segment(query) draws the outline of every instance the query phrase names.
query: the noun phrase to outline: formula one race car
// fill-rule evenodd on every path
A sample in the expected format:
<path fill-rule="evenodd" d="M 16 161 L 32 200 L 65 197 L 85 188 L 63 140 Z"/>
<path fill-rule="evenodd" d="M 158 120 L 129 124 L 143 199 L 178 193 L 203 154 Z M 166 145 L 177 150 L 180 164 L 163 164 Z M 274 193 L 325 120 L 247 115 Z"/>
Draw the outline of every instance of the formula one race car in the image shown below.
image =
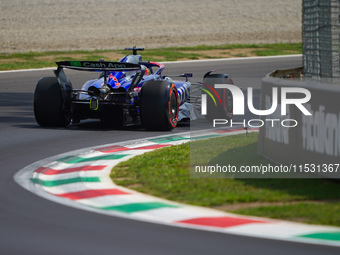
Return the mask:
<path fill-rule="evenodd" d="M 176 127 L 179 117 L 179 112 L 188 110 L 184 118 L 190 118 L 190 100 L 196 107 L 200 105 L 200 96 L 190 97 L 190 89 L 192 85 L 187 79 L 193 75 L 187 72 L 176 77 L 184 77 L 186 81 L 175 81 L 170 77 L 161 76 L 165 66 L 159 63 L 142 61 L 142 57 L 136 53 L 145 49 L 133 47 L 125 49 L 133 51 L 133 55 L 127 55 L 117 62 L 97 61 L 65 61 L 57 62 L 58 68 L 54 72 L 56 77 L 43 77 L 38 81 L 34 95 L 34 113 L 37 123 L 42 126 L 57 127 L 67 127 L 71 122 L 75 124 L 85 119 L 95 118 L 116 127 L 134 125 L 140 125 L 147 130 L 170 130 Z M 206 103 L 209 109 L 214 111 L 214 117 L 218 112 L 224 119 L 232 117 L 232 100 L 231 93 L 223 90 L 217 92 L 213 87 L 214 83 L 232 83 L 230 76 L 223 74 L 212 74 L 208 72 L 205 76 L 203 83 L 195 84 L 202 94 L 208 94 Z M 101 72 L 97 79 L 87 81 L 80 89 L 74 89 L 62 68 L 84 71 Z M 218 98 L 218 106 L 214 97 Z M 208 106 L 215 104 L 215 108 Z"/>

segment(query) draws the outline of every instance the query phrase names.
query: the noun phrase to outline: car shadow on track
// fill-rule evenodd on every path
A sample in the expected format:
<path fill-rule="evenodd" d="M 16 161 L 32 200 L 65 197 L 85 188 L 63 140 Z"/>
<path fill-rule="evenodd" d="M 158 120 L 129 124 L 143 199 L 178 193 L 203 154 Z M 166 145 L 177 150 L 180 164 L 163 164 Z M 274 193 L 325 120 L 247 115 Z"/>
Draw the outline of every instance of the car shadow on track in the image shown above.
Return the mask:
<path fill-rule="evenodd" d="M 34 116 L 27 116 L 27 119 L 14 117 L 10 117 L 4 118 L 4 121 L 14 123 L 19 123 L 11 126 L 19 127 L 26 129 L 38 129 L 57 130 L 80 131 L 143 131 L 148 132 L 143 127 L 139 126 L 135 126 L 119 127 L 109 126 L 103 123 L 99 120 L 87 120 L 83 121 L 78 124 L 71 124 L 66 127 L 42 127 L 37 124 L 35 120 Z M 175 129 L 180 129 L 184 131 L 189 131 L 190 127 L 190 122 L 186 122 L 182 123 L 179 123 Z M 0 117 L 0 121 L 2 121 L 2 117 Z"/>

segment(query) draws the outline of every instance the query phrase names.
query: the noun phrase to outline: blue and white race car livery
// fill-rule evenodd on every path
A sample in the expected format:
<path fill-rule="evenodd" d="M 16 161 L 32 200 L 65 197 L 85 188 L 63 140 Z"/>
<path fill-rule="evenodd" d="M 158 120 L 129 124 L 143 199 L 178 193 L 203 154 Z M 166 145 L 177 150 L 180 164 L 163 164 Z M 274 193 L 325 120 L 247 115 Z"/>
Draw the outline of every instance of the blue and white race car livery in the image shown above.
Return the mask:
<path fill-rule="evenodd" d="M 75 124 L 86 119 L 99 119 L 105 123 L 114 126 L 123 126 L 138 125 L 148 130 L 170 130 L 175 127 L 180 119 L 190 119 L 190 113 L 179 114 L 181 110 L 186 111 L 190 106 L 190 90 L 193 84 L 189 82 L 190 73 L 185 73 L 177 76 L 183 80 L 175 80 L 171 77 L 161 75 L 166 66 L 158 62 L 142 61 L 142 56 L 136 53 L 145 49 L 133 47 L 125 50 L 131 50 L 134 54 L 125 56 L 117 62 L 100 61 L 65 61 L 57 62 L 58 68 L 54 72 L 56 77 L 44 77 L 39 80 L 34 95 L 34 112 L 37 123 L 42 126 L 67 127 L 71 122 Z M 101 72 L 98 78 L 85 82 L 80 89 L 74 89 L 72 84 L 64 72 L 64 68 L 82 71 Z M 202 88 L 201 93 L 215 94 L 221 101 L 220 94 L 223 98 L 224 104 L 220 107 L 225 108 L 224 112 L 227 117 L 232 113 L 232 109 L 227 109 L 230 104 L 230 97 L 226 97 L 224 92 L 219 94 L 211 87 L 212 75 L 208 71 L 203 82 L 195 85 Z M 201 103 L 196 97 L 195 104 Z M 223 75 L 223 81 L 229 76 Z"/>

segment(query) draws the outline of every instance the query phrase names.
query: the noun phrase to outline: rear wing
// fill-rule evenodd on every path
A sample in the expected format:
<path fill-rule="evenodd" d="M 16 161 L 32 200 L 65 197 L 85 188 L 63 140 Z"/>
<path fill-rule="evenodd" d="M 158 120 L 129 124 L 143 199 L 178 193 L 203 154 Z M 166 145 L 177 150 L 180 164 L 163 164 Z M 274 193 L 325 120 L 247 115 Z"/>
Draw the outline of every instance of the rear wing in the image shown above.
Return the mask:
<path fill-rule="evenodd" d="M 137 64 L 119 62 L 97 61 L 63 61 L 55 63 L 58 65 L 58 69 L 61 68 L 65 68 L 83 71 L 127 71 L 140 70 L 141 66 Z"/>
<path fill-rule="evenodd" d="M 55 63 L 59 66 L 54 72 L 58 80 L 61 87 L 64 91 L 72 91 L 72 83 L 67 77 L 63 69 L 64 68 L 83 71 L 104 72 L 104 84 L 108 83 L 106 82 L 107 77 L 107 72 L 118 71 L 138 71 L 142 69 L 140 65 L 136 64 L 120 62 L 95 61 L 94 61 L 63 61 Z"/>

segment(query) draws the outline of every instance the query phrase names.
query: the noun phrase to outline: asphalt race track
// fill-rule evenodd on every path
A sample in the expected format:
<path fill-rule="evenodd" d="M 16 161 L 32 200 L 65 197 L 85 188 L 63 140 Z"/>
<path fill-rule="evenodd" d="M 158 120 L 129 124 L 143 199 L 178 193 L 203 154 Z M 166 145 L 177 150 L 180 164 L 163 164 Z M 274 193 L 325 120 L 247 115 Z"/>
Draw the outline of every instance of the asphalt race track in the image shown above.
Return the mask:
<path fill-rule="evenodd" d="M 101 215 L 65 206 L 46 200 L 27 191 L 14 182 L 13 175 L 25 166 L 42 159 L 73 150 L 105 144 L 159 135 L 164 132 L 148 132 L 135 128 L 120 130 L 110 130 L 103 127 L 96 121 L 90 121 L 66 128 L 41 128 L 35 122 L 32 105 L 34 88 L 38 79 L 43 76 L 53 76 L 52 70 L 40 70 L 36 71 L 6 72 L 0 73 L 0 128 L 1 132 L 0 149 L 1 172 L 0 179 L 0 255 L 12 254 L 38 255 L 63 254 L 81 255 L 130 254 L 148 255 L 157 254 L 229 254 L 245 255 L 268 254 L 309 254 L 340 254 L 340 249 L 335 247 L 269 240 L 172 227 Z M 236 84 L 243 88 L 251 86 L 259 90 L 260 81 L 262 77 L 274 69 L 301 66 L 301 57 L 278 58 L 188 62 L 166 64 L 165 74 L 178 74 L 184 72 L 194 72 L 194 81 L 200 81 L 205 72 L 214 69 L 232 76 Z M 94 75 L 89 73 L 69 71 L 68 75 L 75 87 Z M 189 131 L 189 126 L 185 125 L 176 128 L 172 133 Z"/>

